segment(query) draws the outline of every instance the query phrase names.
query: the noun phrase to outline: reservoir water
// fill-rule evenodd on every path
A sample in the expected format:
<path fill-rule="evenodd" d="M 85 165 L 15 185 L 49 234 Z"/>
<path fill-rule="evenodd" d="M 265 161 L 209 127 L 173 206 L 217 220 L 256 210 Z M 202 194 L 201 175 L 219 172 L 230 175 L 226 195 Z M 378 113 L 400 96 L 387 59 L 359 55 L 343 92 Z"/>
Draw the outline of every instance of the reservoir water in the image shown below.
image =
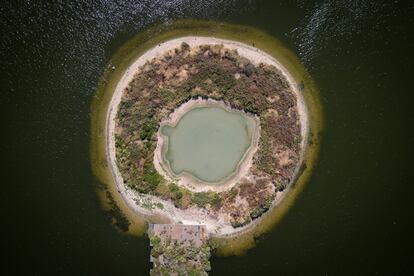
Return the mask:
<path fill-rule="evenodd" d="M 236 173 L 238 166 L 252 142 L 252 137 L 256 127 L 256 121 L 252 118 L 238 111 L 228 111 L 221 107 L 198 107 L 189 111 L 180 119 L 175 127 L 167 125 L 163 126 L 161 130 L 162 134 L 168 137 L 168 148 L 165 153 L 165 158 L 168 162 L 173 173 L 176 175 L 186 172 L 204 182 L 208 182 L 212 183 L 221 181 Z"/>
<path fill-rule="evenodd" d="M 413 193 L 413 108 L 414 96 L 411 86 L 414 69 L 414 10 L 412 1 L 315 0 L 263 1 L 249 0 L 105 1 L 2 1 L 0 8 L 0 105 L 2 125 L 0 139 L 2 186 L 1 214 L 2 222 L 3 275 L 147 275 L 150 269 L 148 239 L 141 237 L 123 235 L 110 224 L 115 213 L 103 211 L 94 189 L 101 185 L 92 172 L 90 161 L 90 114 L 96 88 L 112 56 L 119 47 L 139 32 L 157 23 L 167 26 L 176 19 L 187 18 L 214 20 L 257 27 L 274 36 L 298 56 L 319 88 L 324 108 L 325 125 L 318 162 L 305 188 L 278 226 L 268 233 L 256 239 L 256 246 L 241 256 L 211 258 L 212 275 L 413 275 Z"/>

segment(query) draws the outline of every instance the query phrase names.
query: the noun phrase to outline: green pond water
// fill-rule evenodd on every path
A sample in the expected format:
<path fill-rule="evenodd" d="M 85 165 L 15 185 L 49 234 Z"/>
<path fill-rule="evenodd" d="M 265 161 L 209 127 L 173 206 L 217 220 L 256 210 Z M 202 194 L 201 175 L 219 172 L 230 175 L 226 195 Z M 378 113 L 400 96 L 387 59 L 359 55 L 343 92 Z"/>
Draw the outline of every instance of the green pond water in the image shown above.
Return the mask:
<path fill-rule="evenodd" d="M 199 107 L 188 111 L 179 121 L 175 127 L 168 125 L 162 126 L 161 133 L 168 138 L 168 145 L 165 154 L 165 159 L 167 160 L 171 170 L 176 175 L 186 172 L 199 179 L 206 182 L 218 182 L 227 178 L 235 173 L 240 162 L 251 144 L 256 125 L 255 120 L 241 112 L 228 111 L 221 107 Z"/>

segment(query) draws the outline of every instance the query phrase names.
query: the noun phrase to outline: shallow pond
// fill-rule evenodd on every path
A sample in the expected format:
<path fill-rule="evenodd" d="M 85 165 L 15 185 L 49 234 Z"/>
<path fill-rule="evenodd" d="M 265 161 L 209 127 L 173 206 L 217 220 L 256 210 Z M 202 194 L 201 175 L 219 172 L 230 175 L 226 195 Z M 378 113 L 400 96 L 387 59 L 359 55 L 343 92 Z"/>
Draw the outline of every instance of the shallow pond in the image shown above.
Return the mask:
<path fill-rule="evenodd" d="M 161 130 L 162 134 L 168 137 L 167 149 L 165 153 L 165 158 L 168 162 L 173 173 L 176 175 L 186 172 L 199 179 L 206 182 L 218 182 L 230 176 L 236 171 L 239 164 L 251 144 L 253 131 L 255 130 L 256 124 L 255 120 L 241 112 L 234 111 L 228 111 L 220 107 L 198 107 L 189 111 L 180 119 L 175 127 L 168 125 L 164 125 Z"/>

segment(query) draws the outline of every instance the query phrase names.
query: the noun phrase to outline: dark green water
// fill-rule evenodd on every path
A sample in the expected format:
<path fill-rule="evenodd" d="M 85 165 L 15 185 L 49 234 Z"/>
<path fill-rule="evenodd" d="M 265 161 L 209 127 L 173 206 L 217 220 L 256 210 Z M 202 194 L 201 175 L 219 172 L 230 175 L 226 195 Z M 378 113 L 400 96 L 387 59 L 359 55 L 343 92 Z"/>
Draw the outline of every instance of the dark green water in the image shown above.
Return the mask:
<path fill-rule="evenodd" d="M 220 20 L 259 27 L 278 38 L 299 56 L 320 88 L 326 119 L 319 161 L 310 182 L 278 227 L 258 240 L 257 246 L 240 257 L 212 258 L 212 275 L 254 275 L 269 274 L 292 275 L 372 275 L 406 275 L 413 270 L 413 187 L 410 173 L 413 163 L 412 151 L 414 121 L 411 86 L 414 42 L 413 31 L 414 8 L 409 1 L 255 1 L 194 1 L 130 1 L 120 4 L 115 1 L 97 1 L 92 4 L 68 4 L 64 1 L 20 2 L 5 1 L 0 4 L 0 100 L 2 127 L 0 147 L 3 185 L 1 202 L 3 267 L 6 275 L 21 273 L 28 275 L 64 274 L 91 275 L 146 275 L 149 269 L 148 257 L 149 249 L 146 239 L 122 235 L 112 227 L 100 205 L 94 189 L 96 181 L 91 171 L 89 157 L 90 105 L 95 88 L 107 62 L 116 49 L 136 33 L 151 24 L 189 17 Z"/>

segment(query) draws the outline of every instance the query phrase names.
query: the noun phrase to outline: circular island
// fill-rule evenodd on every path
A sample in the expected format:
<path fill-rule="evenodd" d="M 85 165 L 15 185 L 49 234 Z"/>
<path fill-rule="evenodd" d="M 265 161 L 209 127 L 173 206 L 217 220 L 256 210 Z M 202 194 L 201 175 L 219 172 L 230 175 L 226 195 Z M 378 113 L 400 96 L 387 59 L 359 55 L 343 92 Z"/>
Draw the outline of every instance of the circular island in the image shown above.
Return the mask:
<path fill-rule="evenodd" d="M 275 59 L 259 49 L 239 42 L 211 37 L 188 36 L 169 40 L 152 48 L 139 57 L 127 70 L 117 85 L 108 109 L 107 124 L 107 156 L 120 193 L 131 209 L 145 217 L 161 217 L 170 223 L 197 224 L 206 225 L 208 231 L 218 236 L 231 236 L 245 229 L 279 202 L 295 179 L 301 167 L 309 133 L 307 109 L 300 88 L 285 68 Z"/>

